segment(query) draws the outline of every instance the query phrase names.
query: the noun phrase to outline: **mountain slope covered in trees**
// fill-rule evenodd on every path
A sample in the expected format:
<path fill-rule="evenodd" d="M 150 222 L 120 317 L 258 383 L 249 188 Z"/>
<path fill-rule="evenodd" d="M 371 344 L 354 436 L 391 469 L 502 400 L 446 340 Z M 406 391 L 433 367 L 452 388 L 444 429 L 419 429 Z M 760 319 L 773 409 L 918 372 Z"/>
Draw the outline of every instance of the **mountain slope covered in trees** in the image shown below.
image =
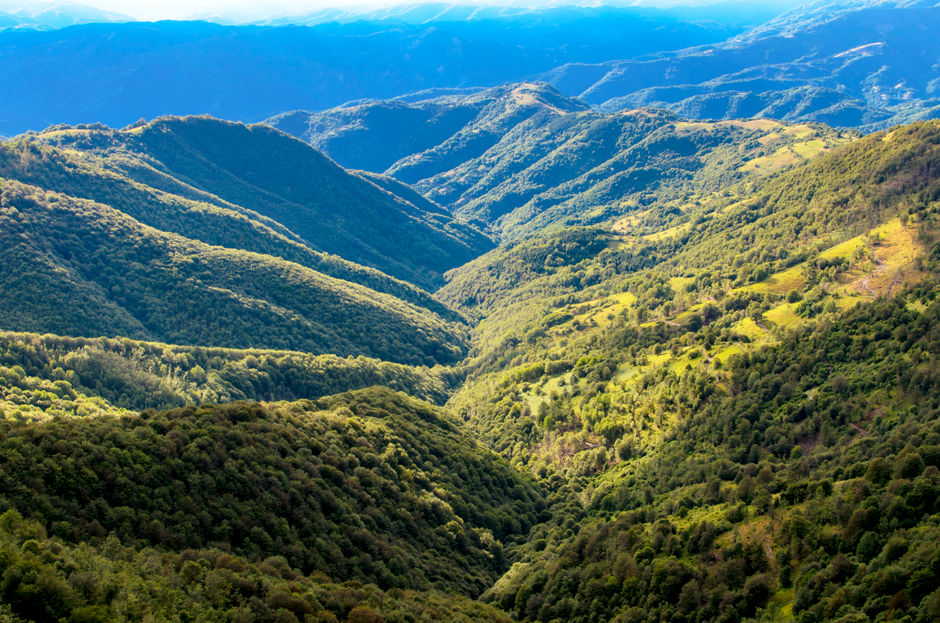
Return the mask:
<path fill-rule="evenodd" d="M 284 256 L 301 238 L 264 200 L 284 178 L 257 179 L 218 147 L 191 138 L 259 132 L 263 143 L 290 140 L 270 129 L 234 127 L 207 120 L 165 120 L 131 129 L 59 128 L 5 146 L 2 193 L 6 259 L 4 326 L 24 320 L 23 307 L 61 334 L 0 333 L 0 616 L 12 621 L 133 620 L 139 613 L 198 613 L 210 620 L 320 621 L 513 620 L 518 622 L 935 621 L 940 614 L 940 394 L 940 122 L 922 122 L 865 135 L 765 121 L 691 122 L 657 110 L 601 116 L 541 85 L 512 86 L 476 95 L 334 110 L 317 118 L 324 143 L 362 158 L 369 136 L 385 135 L 384 173 L 355 173 L 355 181 L 410 205 L 411 212 L 451 217 L 395 173 L 427 167 L 444 176 L 470 197 L 459 209 L 501 229 L 507 241 L 450 272 L 435 296 L 387 276 L 383 294 Z M 417 157 L 403 154 L 417 145 L 383 127 L 389 119 L 441 115 L 440 138 L 450 110 L 477 115 Z M 281 252 L 207 245 L 197 214 L 250 224 L 243 239 Z M 502 209 L 512 187 L 531 207 L 545 201 L 544 221 Z M 107 190 L 112 180 L 152 198 L 153 212 Z M 95 322 L 110 322 L 115 339 L 67 336 Z M 492 186 L 473 176 L 481 165 L 504 177 Z M 322 260 L 336 271 L 367 275 L 349 262 Z M 212 334 L 232 348 L 208 347 L 206 327 L 216 317 Z M 388 361 L 312 353 L 368 354 Z M 248 349 L 263 338 L 267 347 L 309 351 Z"/>
<path fill-rule="evenodd" d="M 491 584 L 506 565 L 500 540 L 525 531 L 536 519 L 542 502 L 539 492 L 505 463 L 472 441 L 441 413 L 427 405 L 384 389 L 373 389 L 296 403 L 237 403 L 118 418 L 61 419 L 31 424 L 4 423 L 2 456 L 4 505 L 40 522 L 45 532 L 67 543 L 103 541 L 108 533 L 130 545 L 146 544 L 176 551 L 216 549 L 216 568 L 245 569 L 232 555 L 264 560 L 268 572 L 289 579 L 295 572 L 370 583 L 385 589 L 435 589 L 474 596 Z M 28 603 L 29 576 L 18 575 L 4 586 L 18 615 L 45 610 L 48 616 L 65 611 L 57 601 L 82 590 L 60 581 L 41 588 L 43 598 Z M 181 572 L 185 582 L 202 581 L 208 570 L 197 565 Z M 220 586 L 245 584 L 246 597 L 258 589 L 223 572 Z M 106 610 L 114 594 L 105 591 L 97 599 Z M 231 562 L 219 565 L 220 554 Z"/>
<path fill-rule="evenodd" d="M 936 561 L 938 460 L 936 300 L 938 289 L 937 169 L 940 124 L 924 123 L 871 135 L 758 185 L 727 189 L 666 222 L 641 215 L 600 228 L 535 239 L 493 252 L 453 282 L 447 298 L 478 314 L 476 349 L 469 378 L 449 404 L 483 440 L 555 490 L 551 520 L 532 531 L 513 568 L 485 597 L 524 621 L 845 620 L 878 620 L 902 616 L 929 622 L 940 612 Z M 579 243 L 601 240 L 593 249 Z"/>
<path fill-rule="evenodd" d="M 461 96 L 443 96 L 413 103 L 373 102 L 316 113 L 297 112 L 273 118 L 269 122 L 308 141 L 347 166 L 371 168 L 413 185 L 427 197 L 454 210 L 459 215 L 481 221 L 505 238 L 518 238 L 551 226 L 599 223 L 630 210 L 680 198 L 689 199 L 752 175 L 764 175 L 800 162 L 836 145 L 850 136 L 821 126 L 788 126 L 770 121 L 707 123 L 690 122 L 663 111 L 642 110 L 613 114 L 591 112 L 582 101 L 566 98 L 546 84 L 518 84 Z"/>
<path fill-rule="evenodd" d="M 342 357 L 292 351 L 244 350 L 172 345 L 126 339 L 83 338 L 4 332 L 0 334 L 0 410 L 4 419 L 33 420 L 61 417 L 99 415 L 127 415 L 131 410 L 164 409 L 204 403 L 226 403 L 238 400 L 270 401 L 310 399 L 378 384 L 439 405 L 446 401 L 458 376 L 447 368 L 412 367 L 363 357 Z"/>
<path fill-rule="evenodd" d="M 111 207 L 4 179 L 0 193 L 4 263 L 2 272 L 4 296 L 0 302 L 1 323 L 9 329 L 94 337 L 102 335 L 212 346 L 273 348 L 376 356 L 398 361 L 422 363 L 457 360 L 461 355 L 464 338 L 458 328 L 433 314 L 392 297 L 271 256 L 213 246 L 150 228 Z"/>
<path fill-rule="evenodd" d="M 118 131 L 102 128 L 57 128 L 14 141 L 8 159 L 12 171 L 4 175 L 54 190 L 106 203 L 119 202 L 117 206 L 142 222 L 214 244 L 260 251 L 294 258 L 314 250 L 368 266 L 426 288 L 439 285 L 441 273 L 476 256 L 491 243 L 477 231 L 454 219 L 445 209 L 424 200 L 419 206 L 395 194 L 395 188 L 382 188 L 356 174 L 348 173 L 313 148 L 265 126 L 250 126 L 203 117 L 169 118 Z M 140 194 L 147 203 L 158 204 L 156 214 L 140 205 Z"/>

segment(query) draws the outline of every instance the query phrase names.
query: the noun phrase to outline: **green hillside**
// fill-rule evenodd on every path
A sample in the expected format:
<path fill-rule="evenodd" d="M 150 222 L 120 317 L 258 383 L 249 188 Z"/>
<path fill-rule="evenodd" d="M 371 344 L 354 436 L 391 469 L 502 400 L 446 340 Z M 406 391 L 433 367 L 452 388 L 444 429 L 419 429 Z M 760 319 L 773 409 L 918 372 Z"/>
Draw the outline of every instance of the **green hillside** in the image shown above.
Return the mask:
<path fill-rule="evenodd" d="M 762 183 L 722 190 L 688 214 L 670 214 L 668 206 L 596 229 L 574 230 L 501 248 L 460 270 L 443 293 L 480 317 L 469 379 L 449 404 L 478 437 L 555 490 L 552 519 L 533 530 L 512 571 L 493 587 L 486 597 L 523 621 L 850 620 L 933 620 L 940 608 L 937 580 L 938 405 L 933 376 L 937 373 L 938 211 L 940 123 L 924 123 L 872 135 Z"/>
<path fill-rule="evenodd" d="M 379 102 L 309 114 L 300 136 L 347 166 L 361 166 L 386 173 L 412 185 L 424 195 L 463 216 L 488 224 L 497 235 L 514 240 L 553 226 L 589 225 L 664 202 L 695 203 L 704 195 L 747 178 L 757 178 L 800 163 L 847 140 L 851 135 L 816 125 L 786 125 L 769 120 L 689 122 L 668 112 L 646 109 L 610 114 L 592 111 L 579 100 L 566 98 L 548 85 L 527 83 L 492 89 L 468 96 L 446 96 L 417 103 Z M 399 158 L 390 164 L 390 158 L 371 160 L 360 156 L 370 144 Z M 295 133 L 299 126 L 274 119 L 268 122 Z"/>
<path fill-rule="evenodd" d="M 0 328 L 78 336 L 121 336 L 174 343 L 240 348 L 251 347 L 353 355 L 360 354 L 409 363 L 453 362 L 460 358 L 464 347 L 462 332 L 436 315 L 395 298 L 268 255 L 216 247 L 150 228 L 111 207 L 7 180 L 0 180 L 0 240 L 5 258 L 0 274 L 4 295 L 0 300 Z"/>
<path fill-rule="evenodd" d="M 115 539 L 108 539 L 103 548 L 69 544 L 56 537 L 49 537 L 39 522 L 24 519 L 13 510 L 3 514 L 0 526 L 0 551 L 9 574 L 0 616 L 6 621 L 55 621 L 70 614 L 70 620 L 98 622 L 146 620 L 150 616 L 160 620 L 178 620 L 182 614 L 201 620 L 264 621 L 311 621 L 315 623 L 397 621 L 429 623 L 444 620 L 472 623 L 509 623 L 512 619 L 496 609 L 463 596 L 437 591 L 381 590 L 374 585 L 352 581 L 336 583 L 321 575 L 307 576 L 289 567 L 280 556 L 254 562 L 213 549 L 169 553 L 149 548 L 139 549 L 123 546 Z"/>
<path fill-rule="evenodd" d="M 117 186 L 134 185 L 136 193 L 148 195 L 151 202 L 179 204 L 178 196 L 192 213 L 189 220 L 170 227 L 143 219 L 126 201 L 117 206 L 150 225 L 223 246 L 241 248 L 246 244 L 291 247 L 286 253 L 300 254 L 289 242 L 365 265 L 425 288 L 440 285 L 440 274 L 491 247 L 490 241 L 474 229 L 454 220 L 445 209 L 424 202 L 420 207 L 362 177 L 347 172 L 309 146 L 263 125 L 248 126 L 205 117 L 167 117 L 120 131 L 97 126 L 54 128 L 19 141 L 55 147 L 58 157 L 82 162 L 76 168 L 92 167 L 95 179 L 79 184 L 71 173 L 56 179 L 52 173 L 24 171 L 28 183 L 110 204 Z M 237 220 L 246 242 L 232 244 L 225 229 L 230 221 Z M 170 208 L 170 219 L 180 219 L 176 205 Z M 50 178 L 48 185 L 33 180 L 45 174 Z M 221 231 L 210 222 L 225 223 Z"/>
<path fill-rule="evenodd" d="M 0 324 L 32 333 L 0 332 L 0 549 L 0 620 L 21 621 L 176 619 L 294 621 L 737 622 L 933 622 L 940 618 L 940 175 L 940 122 L 922 122 L 864 136 L 772 122 L 688 123 L 652 110 L 613 115 L 548 111 L 550 91 L 507 89 L 524 120 L 485 138 L 447 153 L 468 155 L 488 140 L 504 141 L 499 163 L 465 158 L 452 188 L 492 172 L 506 177 L 477 196 L 478 217 L 503 228 L 503 244 L 447 272 L 445 285 L 432 295 L 386 276 L 381 291 L 285 256 L 287 249 L 311 249 L 277 214 L 242 211 L 239 183 L 223 193 L 219 163 L 235 164 L 207 145 L 206 170 L 172 191 L 192 233 L 198 211 L 249 224 L 269 251 L 206 244 L 215 225 L 191 236 L 135 218 L 133 202 L 110 204 L 53 191 L 36 180 L 4 179 L 0 191 L 0 252 L 6 260 Z M 4 172 L 46 171 L 57 180 L 108 178 L 162 197 L 143 176 L 176 166 L 185 132 L 169 131 L 172 149 L 150 136 L 162 122 L 120 132 L 60 130 L 6 145 Z M 436 219 L 448 212 L 393 175 L 346 173 Z M 510 187 L 531 189 L 526 208 L 500 212 Z M 350 108 L 343 133 L 361 140 Z M 337 271 L 366 271 L 341 261 L 322 260 Z M 543 148 L 535 168 L 513 168 Z"/>
<path fill-rule="evenodd" d="M 342 357 L 289 351 L 243 350 L 172 345 L 119 338 L 81 338 L 0 331 L 0 419 L 27 420 L 96 415 L 127 415 L 131 410 L 166 409 L 190 404 L 225 403 L 240 400 L 270 401 L 308 399 L 379 384 L 437 404 L 445 402 L 456 376 L 447 368 L 412 367 L 361 357 Z"/>
<path fill-rule="evenodd" d="M 937 282 L 890 299 L 862 305 L 819 330 L 802 330 L 775 346 L 731 358 L 721 374 L 698 369 L 678 374 L 664 368 L 645 377 L 646 395 L 656 396 L 649 419 L 673 423 L 656 444 L 644 444 L 643 416 L 617 400 L 608 415 L 620 414 L 625 435 L 612 456 L 596 458 L 590 469 L 603 471 L 584 491 L 585 507 L 534 530 L 523 560 L 489 592 L 488 598 L 522 620 L 617 621 L 852 620 L 935 620 L 940 612 L 937 563 L 940 558 L 940 404 L 937 400 L 940 308 Z"/>
<path fill-rule="evenodd" d="M 3 505 L 39 522 L 46 533 L 70 544 L 86 540 L 108 552 L 115 538 L 124 544 L 176 551 L 210 549 L 259 561 L 288 579 L 296 572 L 376 584 L 381 588 L 442 589 L 473 596 L 491 584 L 506 567 L 501 541 L 533 524 L 542 502 L 538 490 L 490 453 L 479 447 L 437 410 L 406 396 L 377 388 L 310 401 L 263 405 L 252 403 L 200 407 L 121 418 L 58 419 L 42 423 L 4 423 L 1 454 Z M 9 594 L 28 579 L 21 576 L 3 588 Z M 189 571 L 201 580 L 206 570 L 197 566 Z M 229 576 L 218 580 L 235 584 L 246 581 Z M 51 586 L 45 589 L 68 592 L 68 586 Z M 68 582 L 80 590 L 82 586 L 73 575 Z M 245 567 L 227 556 L 230 565 Z"/>

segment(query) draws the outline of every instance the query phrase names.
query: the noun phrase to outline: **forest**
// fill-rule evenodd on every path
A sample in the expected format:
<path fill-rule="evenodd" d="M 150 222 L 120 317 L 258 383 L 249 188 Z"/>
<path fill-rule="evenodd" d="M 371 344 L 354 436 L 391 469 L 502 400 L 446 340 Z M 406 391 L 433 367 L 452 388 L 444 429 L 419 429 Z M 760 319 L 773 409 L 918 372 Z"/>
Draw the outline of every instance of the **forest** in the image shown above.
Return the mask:
<path fill-rule="evenodd" d="M 526 84 L 433 104 L 452 134 L 445 140 L 390 145 L 378 171 L 347 171 L 311 146 L 267 126 L 235 124 L 205 117 L 165 118 L 124 128 L 58 126 L 0 143 L 0 619 L 3 623 L 125 621 L 532 622 L 934 622 L 940 612 L 940 122 L 922 121 L 868 134 L 778 121 L 692 122 L 656 109 L 608 115 L 573 104 L 546 87 Z M 372 103 L 309 122 L 332 128 L 328 148 L 354 155 L 376 130 L 355 116 L 428 114 L 428 104 Z"/>

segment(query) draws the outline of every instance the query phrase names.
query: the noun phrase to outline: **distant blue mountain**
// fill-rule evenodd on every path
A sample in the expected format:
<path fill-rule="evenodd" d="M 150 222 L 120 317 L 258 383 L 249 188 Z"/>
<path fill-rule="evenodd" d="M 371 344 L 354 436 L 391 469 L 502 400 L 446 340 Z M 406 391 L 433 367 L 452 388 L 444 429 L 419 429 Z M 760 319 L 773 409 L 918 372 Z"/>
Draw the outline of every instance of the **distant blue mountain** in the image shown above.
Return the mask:
<path fill-rule="evenodd" d="M 834 125 L 859 127 L 868 130 L 940 115 L 940 4 L 933 0 L 816 2 L 788 13 L 752 31 L 718 45 L 708 45 L 656 56 L 595 64 L 569 64 L 541 76 L 568 96 L 577 96 L 607 112 L 656 105 L 687 117 L 710 119 L 768 117 L 789 121 L 820 121 Z"/>
<path fill-rule="evenodd" d="M 711 10 L 680 11 L 643 8 L 559 8 L 490 17 L 445 21 L 443 16 L 426 24 L 385 14 L 382 19 L 303 26 L 227 26 L 203 22 L 167 22 L 82 25 L 53 31 L 0 30 L 0 135 L 10 135 L 55 124 L 102 122 L 116 127 L 164 114 L 208 113 L 224 118 L 253 121 L 290 109 L 323 109 L 361 98 L 387 98 L 431 88 L 496 85 L 525 78 L 567 63 L 594 63 L 722 41 L 754 25 L 743 20 L 728 24 L 713 18 L 728 8 L 722 5 Z"/>
<path fill-rule="evenodd" d="M 0 30 L 12 28 L 31 29 L 57 29 L 79 24 L 130 21 L 129 17 L 114 13 L 103 11 L 90 6 L 67 2 L 29 2 L 5 0 L 0 0 Z"/>

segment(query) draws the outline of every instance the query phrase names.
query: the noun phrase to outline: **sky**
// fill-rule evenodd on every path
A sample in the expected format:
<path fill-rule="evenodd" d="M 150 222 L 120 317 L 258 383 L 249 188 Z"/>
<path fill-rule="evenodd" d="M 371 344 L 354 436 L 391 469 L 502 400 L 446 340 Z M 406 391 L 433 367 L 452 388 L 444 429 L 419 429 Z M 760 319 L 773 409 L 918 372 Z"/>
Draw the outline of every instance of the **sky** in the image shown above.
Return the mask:
<path fill-rule="evenodd" d="M 78 0 L 78 3 L 143 20 L 176 19 L 213 15 L 219 15 L 236 20 L 251 20 L 277 16 L 306 14 L 326 8 L 363 9 L 374 8 L 396 4 L 419 4 L 421 0 L 190 0 Z M 465 4 L 598 4 L 602 0 L 432 0 L 438 2 L 457 2 Z M 614 0 L 618 4 L 673 5 L 677 4 L 688 5 L 712 4 L 719 0 Z"/>

